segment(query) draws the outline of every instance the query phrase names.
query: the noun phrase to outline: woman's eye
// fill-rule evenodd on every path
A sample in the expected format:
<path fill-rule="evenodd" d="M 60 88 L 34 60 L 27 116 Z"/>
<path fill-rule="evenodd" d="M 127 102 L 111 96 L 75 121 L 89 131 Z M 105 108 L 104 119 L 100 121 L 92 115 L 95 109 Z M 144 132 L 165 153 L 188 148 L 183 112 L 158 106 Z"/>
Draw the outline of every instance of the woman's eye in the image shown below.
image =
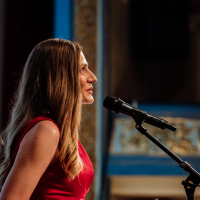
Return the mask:
<path fill-rule="evenodd" d="M 85 72 L 85 68 L 84 66 L 81 70 L 81 72 Z"/>

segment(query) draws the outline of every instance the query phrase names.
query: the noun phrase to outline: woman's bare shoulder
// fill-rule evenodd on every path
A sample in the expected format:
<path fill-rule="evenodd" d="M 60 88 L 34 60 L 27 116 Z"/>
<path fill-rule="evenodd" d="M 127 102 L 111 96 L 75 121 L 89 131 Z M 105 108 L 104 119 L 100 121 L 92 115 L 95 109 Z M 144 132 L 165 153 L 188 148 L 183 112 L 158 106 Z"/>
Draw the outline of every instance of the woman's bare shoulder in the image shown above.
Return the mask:
<path fill-rule="evenodd" d="M 54 137 L 59 137 L 60 133 L 60 132 L 57 126 L 56 125 L 56 124 L 49 120 L 44 120 L 42 121 L 41 121 L 35 124 L 35 127 L 34 125 L 33 130 L 40 132 L 41 131 L 47 134 L 51 137 L 51 136 Z"/>
<path fill-rule="evenodd" d="M 18 154 L 20 154 L 25 158 L 29 159 L 30 158 L 33 160 L 38 161 L 47 160 L 46 164 L 50 164 L 54 157 L 59 143 L 60 136 L 60 132 L 58 128 L 53 122 L 48 120 L 44 120 L 39 122 L 32 127 L 27 133 L 21 142 Z"/>
<path fill-rule="evenodd" d="M 39 122 L 32 127 L 27 133 L 22 140 L 14 163 L 12 168 L 8 176 L 3 188 L 1 196 L 2 199 L 21 199 L 19 200 L 29 199 L 37 184 L 47 168 L 51 163 L 55 157 L 59 142 L 59 130 L 57 126 L 52 122 L 48 120 L 44 120 Z"/>
<path fill-rule="evenodd" d="M 25 140 L 27 139 L 25 138 L 34 139 L 41 140 L 45 139 L 46 142 L 51 140 L 57 143 L 59 141 L 60 133 L 60 132 L 56 124 L 49 120 L 44 120 L 37 123 L 29 130 L 24 139 Z"/>

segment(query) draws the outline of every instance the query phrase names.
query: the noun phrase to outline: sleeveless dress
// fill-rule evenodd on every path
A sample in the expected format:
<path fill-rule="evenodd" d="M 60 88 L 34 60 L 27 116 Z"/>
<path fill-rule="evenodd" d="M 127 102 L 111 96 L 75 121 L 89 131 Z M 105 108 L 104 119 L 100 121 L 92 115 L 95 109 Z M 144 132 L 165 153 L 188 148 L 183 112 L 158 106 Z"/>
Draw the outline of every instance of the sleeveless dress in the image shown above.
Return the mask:
<path fill-rule="evenodd" d="M 68 179 L 58 160 L 53 164 L 48 166 L 48 167 L 40 179 L 34 191 L 31 196 L 30 200 L 84 200 L 87 193 L 94 178 L 94 172 L 92 164 L 88 156 L 79 140 L 78 142 L 79 154 L 83 162 L 83 169 L 75 179 L 70 181 Z M 23 129 L 15 141 L 13 145 L 12 152 L 12 162 L 14 163 L 20 144 L 23 138 L 30 129 L 38 122 L 44 120 L 49 120 L 53 122 L 57 127 L 57 125 L 52 119 L 46 118 L 42 116 L 39 116 L 30 121 Z"/>

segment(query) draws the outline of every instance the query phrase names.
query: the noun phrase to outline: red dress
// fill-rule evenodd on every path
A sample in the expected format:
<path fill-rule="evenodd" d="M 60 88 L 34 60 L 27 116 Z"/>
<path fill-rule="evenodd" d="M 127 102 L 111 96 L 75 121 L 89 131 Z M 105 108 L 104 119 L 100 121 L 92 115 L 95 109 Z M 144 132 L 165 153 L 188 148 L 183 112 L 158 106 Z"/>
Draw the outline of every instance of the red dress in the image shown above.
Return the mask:
<path fill-rule="evenodd" d="M 90 186 L 92 183 L 94 176 L 94 172 L 92 164 L 87 154 L 79 141 L 78 140 L 79 148 L 79 154 L 83 162 L 83 169 L 80 173 L 74 180 L 70 181 L 68 179 L 58 160 L 53 164 L 48 167 L 44 173 L 31 196 L 30 200 L 84 200 L 86 195 L 89 190 Z M 49 120 L 55 123 L 54 121 L 48 118 L 42 117 L 44 116 L 39 116 L 30 121 L 24 128 L 14 143 L 12 153 L 12 158 L 13 164 L 15 159 L 21 142 L 26 133 L 38 122 L 44 120 Z"/>

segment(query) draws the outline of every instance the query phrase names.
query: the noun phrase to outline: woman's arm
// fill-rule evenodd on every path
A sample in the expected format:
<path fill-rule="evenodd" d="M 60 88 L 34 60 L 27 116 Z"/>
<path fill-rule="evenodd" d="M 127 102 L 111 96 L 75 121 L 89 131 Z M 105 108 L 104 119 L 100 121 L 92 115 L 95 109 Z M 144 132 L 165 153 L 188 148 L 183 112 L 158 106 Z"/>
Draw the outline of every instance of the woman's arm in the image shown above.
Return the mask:
<path fill-rule="evenodd" d="M 1 193 L 0 200 L 29 200 L 42 175 L 53 160 L 55 156 L 59 141 L 59 131 L 56 125 L 52 121 L 45 120 L 38 123 L 31 128 L 27 133 L 23 139 L 20 145 L 19 150 L 17 155 L 13 166 L 5 182 Z"/>

